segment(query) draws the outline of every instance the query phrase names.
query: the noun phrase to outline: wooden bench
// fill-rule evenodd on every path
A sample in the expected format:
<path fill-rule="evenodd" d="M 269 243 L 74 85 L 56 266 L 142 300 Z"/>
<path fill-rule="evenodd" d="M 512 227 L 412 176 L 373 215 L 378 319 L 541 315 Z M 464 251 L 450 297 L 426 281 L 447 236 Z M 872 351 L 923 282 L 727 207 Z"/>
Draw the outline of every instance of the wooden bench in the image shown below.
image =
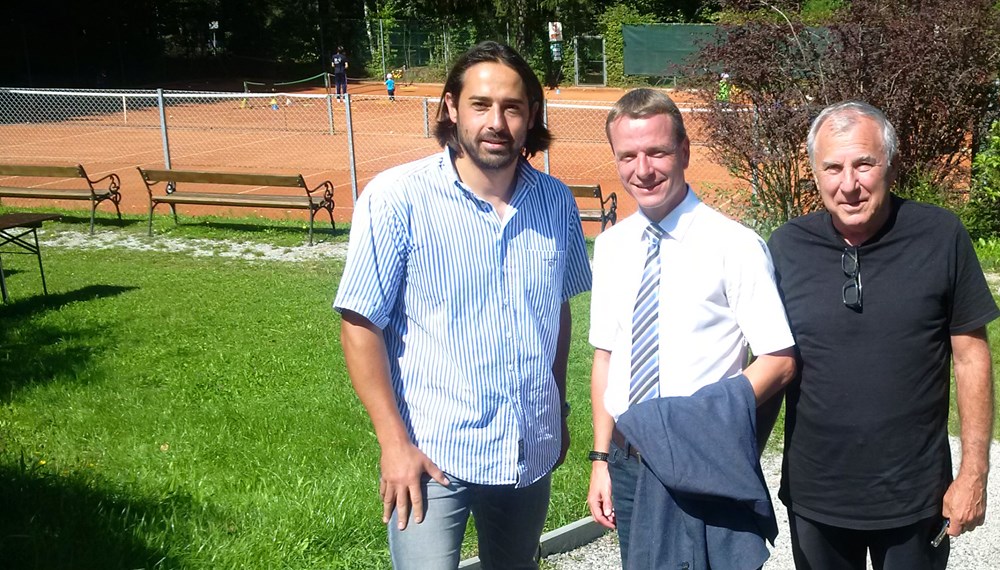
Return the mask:
<path fill-rule="evenodd" d="M 121 219 L 120 205 L 121 199 L 119 177 L 112 173 L 97 179 L 91 179 L 82 165 L 70 166 L 57 166 L 14 164 L 0 164 L 0 176 L 12 176 L 42 178 L 81 179 L 87 183 L 87 189 L 62 189 L 42 187 L 7 186 L 5 181 L 0 181 L 0 198 L 56 199 L 61 200 L 85 200 L 91 203 L 90 220 L 90 233 L 94 234 L 95 208 L 103 201 L 110 201 L 114 204 L 119 220 Z M 107 180 L 107 188 L 98 188 L 96 185 Z"/>
<path fill-rule="evenodd" d="M 569 187 L 577 200 L 581 219 L 583 221 L 593 221 L 600 222 L 602 233 L 608 224 L 614 225 L 617 220 L 617 195 L 613 192 L 606 197 L 603 196 L 600 184 L 593 185 L 570 185 Z"/>
<path fill-rule="evenodd" d="M 168 204 L 177 223 L 176 204 L 196 205 L 300 209 L 309 210 L 309 244 L 313 245 L 313 228 L 315 215 L 320 210 L 327 210 L 332 225 L 335 230 L 333 216 L 334 200 L 333 195 L 334 185 L 329 181 L 324 181 L 311 189 L 307 186 L 301 174 L 293 175 L 280 175 L 145 169 L 137 167 L 146 186 L 149 196 L 149 235 L 152 235 L 152 224 L 154 208 L 160 204 Z M 244 194 L 229 192 L 206 192 L 181 190 L 179 183 L 280 187 L 299 188 L 304 192 L 297 195 L 265 194 Z M 163 194 L 154 194 L 153 187 L 160 183 L 165 183 Z"/>

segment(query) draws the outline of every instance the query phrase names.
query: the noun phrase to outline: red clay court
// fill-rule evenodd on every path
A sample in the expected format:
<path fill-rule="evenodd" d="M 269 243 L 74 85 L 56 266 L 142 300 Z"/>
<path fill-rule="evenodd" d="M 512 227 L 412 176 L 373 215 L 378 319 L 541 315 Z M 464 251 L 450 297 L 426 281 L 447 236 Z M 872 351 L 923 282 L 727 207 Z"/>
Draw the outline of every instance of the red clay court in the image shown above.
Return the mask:
<path fill-rule="evenodd" d="M 351 149 L 358 193 L 377 172 L 440 151 L 429 131 L 433 127 L 442 85 L 398 83 L 395 102 L 388 101 L 382 82 L 355 82 L 350 84 L 352 137 L 348 137 L 346 106 L 328 98 L 325 89 L 248 96 L 171 92 L 164 107 L 171 167 L 177 169 L 284 174 L 302 173 L 310 186 L 327 179 L 335 184 L 335 220 L 348 222 L 353 211 Z M 20 120 L 0 124 L 0 154 L 5 162 L 62 165 L 83 164 L 94 178 L 115 171 L 122 178 L 123 212 L 146 214 L 149 197 L 134 167 L 163 168 L 166 159 L 158 105 L 154 95 L 110 92 L 82 99 L 69 92 L 62 96 L 45 91 L 18 90 L 3 105 L 15 106 Z M 620 219 L 636 210 L 635 204 L 621 188 L 603 130 L 609 107 L 625 90 L 610 88 L 565 87 L 546 91 L 548 124 L 555 138 L 548 156 L 549 172 L 569 184 L 601 184 L 605 194 L 618 193 Z M 744 186 L 711 160 L 704 145 L 696 110 L 684 113 L 692 145 L 692 160 L 686 176 L 701 197 L 711 203 L 717 189 Z M 180 206 L 180 216 L 204 214 L 306 219 L 304 212 L 268 209 Z M 688 92 L 670 93 L 682 109 L 696 105 L 696 98 Z M 295 189 L 233 187 L 234 192 L 276 194 Z M 5 199 L 5 204 L 29 207 L 54 204 L 53 200 L 40 201 Z M 64 182 L 17 180 L 18 185 L 42 184 L 59 186 Z M 81 202 L 54 203 L 60 207 L 77 210 L 87 206 Z M 600 229 L 596 223 L 586 222 L 584 231 L 593 236 Z M 541 154 L 532 160 L 534 166 L 544 171 L 546 159 Z M 101 206 L 98 217 L 107 217 L 107 207 Z"/>

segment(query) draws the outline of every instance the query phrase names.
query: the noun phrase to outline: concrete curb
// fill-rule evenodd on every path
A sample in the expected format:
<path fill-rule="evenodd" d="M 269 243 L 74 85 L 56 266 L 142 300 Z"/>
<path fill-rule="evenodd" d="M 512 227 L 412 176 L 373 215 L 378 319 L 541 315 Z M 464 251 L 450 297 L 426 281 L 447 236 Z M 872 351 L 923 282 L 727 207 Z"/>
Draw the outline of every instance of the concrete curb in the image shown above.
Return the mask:
<path fill-rule="evenodd" d="M 608 530 L 596 522 L 591 515 L 544 534 L 540 537 L 540 552 L 542 558 L 555 554 L 567 552 L 592 542 L 605 534 Z M 458 569 L 481 570 L 481 564 L 478 556 L 463 561 L 459 564 Z"/>

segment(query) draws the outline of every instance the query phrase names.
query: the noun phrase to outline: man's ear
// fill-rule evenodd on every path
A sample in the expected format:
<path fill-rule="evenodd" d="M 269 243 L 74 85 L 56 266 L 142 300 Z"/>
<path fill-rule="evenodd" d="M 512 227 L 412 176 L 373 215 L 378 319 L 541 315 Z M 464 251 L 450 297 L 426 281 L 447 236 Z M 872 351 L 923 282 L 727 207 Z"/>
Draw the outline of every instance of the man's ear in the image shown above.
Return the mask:
<path fill-rule="evenodd" d="M 898 152 L 896 156 L 892 157 L 890 165 L 886 174 L 887 182 L 887 187 L 890 188 L 895 182 L 897 178 L 899 171 L 899 157 Z"/>
<path fill-rule="evenodd" d="M 690 140 L 686 135 L 684 139 L 680 144 L 678 150 L 679 155 L 678 157 L 683 163 L 683 169 L 687 169 L 689 165 L 690 161 Z"/>
<path fill-rule="evenodd" d="M 453 123 L 457 124 L 458 120 L 458 111 L 457 106 L 458 102 L 451 92 L 446 92 L 444 98 L 448 111 L 449 117 Z"/>

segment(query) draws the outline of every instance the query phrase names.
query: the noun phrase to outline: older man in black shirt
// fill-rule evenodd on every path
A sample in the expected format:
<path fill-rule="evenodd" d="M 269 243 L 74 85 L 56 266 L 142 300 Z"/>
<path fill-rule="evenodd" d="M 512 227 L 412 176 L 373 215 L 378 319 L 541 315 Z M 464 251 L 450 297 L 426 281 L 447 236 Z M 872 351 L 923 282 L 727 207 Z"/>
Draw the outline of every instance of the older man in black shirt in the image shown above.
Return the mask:
<path fill-rule="evenodd" d="M 798 569 L 863 570 L 868 553 L 875 569 L 904 570 L 941 569 L 947 565 L 948 541 L 933 546 L 931 542 L 948 520 L 947 535 L 956 536 L 983 523 L 993 415 L 991 358 L 985 326 L 999 315 L 967 233 L 956 216 L 943 209 L 898 198 L 890 192 L 896 174 L 897 140 L 894 129 L 879 110 L 864 103 L 846 102 L 826 108 L 812 124 L 807 145 L 825 210 L 795 219 L 775 232 L 769 243 L 801 362 L 798 376 L 788 390 L 784 463 L 780 496 L 789 508 L 795 561 Z M 953 481 L 947 433 L 951 363 L 953 359 L 961 427 L 962 462 Z"/>

